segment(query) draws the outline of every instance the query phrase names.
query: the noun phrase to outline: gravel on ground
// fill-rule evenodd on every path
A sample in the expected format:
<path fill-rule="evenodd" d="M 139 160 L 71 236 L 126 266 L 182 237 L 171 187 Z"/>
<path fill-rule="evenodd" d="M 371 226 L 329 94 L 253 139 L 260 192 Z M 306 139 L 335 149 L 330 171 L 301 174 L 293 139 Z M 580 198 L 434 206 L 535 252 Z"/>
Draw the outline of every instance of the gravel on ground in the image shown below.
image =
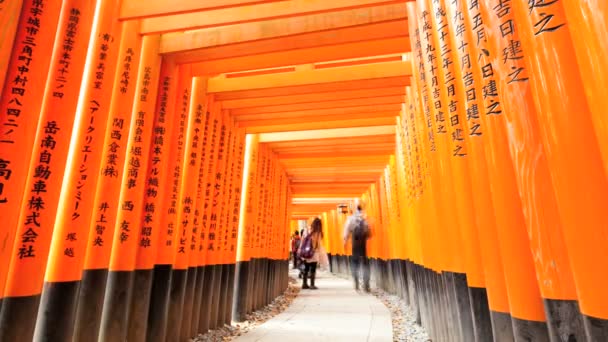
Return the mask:
<path fill-rule="evenodd" d="M 408 306 L 404 300 L 398 296 L 390 294 L 380 289 L 374 288 L 371 293 L 376 296 L 389 309 L 391 313 L 393 332 L 393 341 L 398 342 L 427 342 L 432 341 L 423 327 L 417 324 L 416 319 L 416 315 L 410 306 Z"/>
<path fill-rule="evenodd" d="M 234 322 L 230 325 L 225 325 L 218 329 L 212 330 L 204 334 L 200 334 L 195 338 L 190 341 L 197 342 L 217 342 L 230 341 L 234 338 L 242 335 L 262 324 L 282 312 L 289 307 L 300 291 L 300 284 L 296 278 L 290 276 L 289 281 L 289 285 L 285 292 L 268 305 L 261 309 L 253 312 L 246 316 L 245 322 Z"/>

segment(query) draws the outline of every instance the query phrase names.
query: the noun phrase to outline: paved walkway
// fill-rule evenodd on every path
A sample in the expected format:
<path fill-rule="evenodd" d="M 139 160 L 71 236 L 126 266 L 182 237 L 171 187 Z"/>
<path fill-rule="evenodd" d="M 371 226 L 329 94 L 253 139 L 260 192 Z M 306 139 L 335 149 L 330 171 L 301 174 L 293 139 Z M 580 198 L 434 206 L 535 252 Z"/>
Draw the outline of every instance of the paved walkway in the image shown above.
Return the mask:
<path fill-rule="evenodd" d="M 350 281 L 336 277 L 327 272 L 319 272 L 316 284 L 319 290 L 301 290 L 298 296 L 286 310 L 253 330 L 235 340 L 239 342 L 258 342 L 300 341 L 304 342 L 319 341 L 343 342 L 372 341 L 376 342 L 385 341 L 392 341 L 392 326 L 390 312 L 377 298 L 370 294 L 358 293 L 353 289 Z"/>

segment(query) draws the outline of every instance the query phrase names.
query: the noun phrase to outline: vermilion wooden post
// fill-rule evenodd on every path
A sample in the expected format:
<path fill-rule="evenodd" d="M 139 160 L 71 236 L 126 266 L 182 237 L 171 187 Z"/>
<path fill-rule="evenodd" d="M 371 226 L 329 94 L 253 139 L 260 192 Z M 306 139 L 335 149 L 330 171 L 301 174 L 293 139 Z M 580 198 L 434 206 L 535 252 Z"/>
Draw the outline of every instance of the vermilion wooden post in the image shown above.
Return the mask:
<path fill-rule="evenodd" d="M 229 287 L 229 283 L 231 268 L 227 258 L 230 229 L 230 215 L 232 211 L 233 192 L 232 183 L 234 175 L 234 159 L 236 139 L 237 138 L 233 120 L 230 116 L 228 111 L 225 111 L 227 116 L 227 139 L 224 149 L 224 177 L 223 182 L 224 194 L 219 226 L 221 238 L 219 249 L 218 263 L 222 270 L 220 301 L 217 322 L 217 326 L 220 327 L 224 325 L 226 321 L 226 316 L 230 309 L 228 303 L 229 292 L 233 289 Z"/>
<path fill-rule="evenodd" d="M 608 147 L 605 143 L 608 139 L 608 118 L 603 114 L 607 104 L 605 95 L 608 88 L 608 61 L 605 57 L 608 52 L 608 33 L 607 29 L 608 3 L 600 0 L 584 0 L 582 1 L 561 1 L 555 6 L 563 6 L 569 32 L 577 59 L 585 93 L 591 114 L 593 123 L 602 155 L 605 170 L 608 174 Z"/>
<path fill-rule="evenodd" d="M 503 9 L 497 3 L 481 3 L 481 13 L 476 8 L 470 11 L 480 14 L 487 28 L 484 32 L 487 39 L 475 45 L 473 50 L 481 58 L 471 61 L 476 71 L 472 74 L 476 79 L 487 83 L 476 96 L 499 99 L 503 110 L 501 116 L 494 119 L 501 121 L 508 133 L 511 158 L 515 169 L 515 176 L 525 216 L 532 253 L 535 257 L 536 276 L 544 302 L 549 330 L 555 340 L 556 335 L 575 335 L 579 340 L 583 338 L 584 333 L 581 320 L 576 303 L 570 302 L 576 298 L 574 283 L 562 232 L 563 224 L 557 203 L 547 161 L 547 157 L 540 134 L 539 124 L 529 83 L 529 74 L 517 48 L 512 52 L 509 48 L 520 44 L 518 28 L 514 24 L 514 19 L 510 4 L 505 4 Z M 573 310 L 566 309 L 574 306 Z"/>
<path fill-rule="evenodd" d="M 208 210 L 210 203 L 210 199 L 211 185 L 208 181 L 212 173 L 210 170 L 216 162 L 213 153 L 217 138 L 217 106 L 213 100 L 212 96 L 209 96 L 209 104 L 205 118 L 202 156 L 202 160 L 200 172 L 201 181 L 200 182 L 200 201 L 197 206 L 200 211 L 200 234 L 198 256 L 198 273 L 203 276 L 197 279 L 197 295 L 201 296 L 195 308 L 196 312 L 193 315 L 193 320 L 191 324 L 191 331 L 198 333 L 206 333 L 208 329 L 208 313 L 210 293 L 208 291 L 211 274 L 210 267 L 207 262 L 207 249 L 209 230 L 209 217 Z"/>
<path fill-rule="evenodd" d="M 2 62 L 6 64 L 0 76 L 7 81 L 0 84 L 2 88 L 0 99 L 0 216 L 4 218 L 3 223 L 0 227 L 0 241 L 6 241 L 8 248 L 0 249 L 0 297 L 12 297 L 2 301 L 3 312 L 0 316 L 0 336 L 2 340 L 29 339 L 33 331 L 33 323 L 38 302 L 41 282 L 29 282 L 29 274 L 25 274 L 23 278 L 9 269 L 21 264 L 25 259 L 25 263 L 41 265 L 46 262 L 45 258 L 35 258 L 35 237 L 25 237 L 23 244 L 21 237 L 15 239 L 17 227 L 20 223 L 19 213 L 25 196 L 29 199 L 33 198 L 32 210 L 39 196 L 28 196 L 30 190 L 24 188 L 32 156 L 35 137 L 50 66 L 61 8 L 61 2 L 28 0 L 23 3 L 20 13 L 15 16 L 18 22 L 11 49 L 3 50 L 2 54 L 11 54 Z M 12 324 L 13 319 L 30 324 L 19 326 Z M 16 313 L 21 310 L 28 315 L 20 316 Z M 30 302 L 16 305 L 7 302 L 26 302 Z M 42 279 L 43 273 L 33 276 Z M 39 242 L 48 245 L 51 240 Z M 17 249 L 13 251 L 13 240 Z M 22 282 L 27 284 L 23 286 L 17 286 Z"/>
<path fill-rule="evenodd" d="M 161 208 L 163 196 L 168 184 L 164 183 L 166 178 L 171 137 L 167 132 L 171 132 L 173 125 L 177 120 L 174 116 L 167 116 L 168 101 L 171 85 L 175 86 L 171 81 L 177 69 L 173 63 L 163 60 L 160 69 L 160 74 L 158 78 L 158 88 L 154 110 L 154 118 L 148 160 L 148 166 L 144 191 L 143 210 L 141 217 L 141 227 L 136 256 L 135 271 L 133 283 L 133 296 L 129 313 L 128 341 L 135 341 L 149 340 L 147 332 L 150 319 L 149 314 L 156 314 L 149 310 L 152 299 L 153 268 L 159 244 Z M 152 103 L 146 102 L 146 112 L 150 113 Z M 151 96 L 152 92 L 147 96 Z"/>
<path fill-rule="evenodd" d="M 495 210 L 498 236 L 500 245 L 510 306 L 511 315 L 516 318 L 511 320 L 515 337 L 525 335 L 529 331 L 540 339 L 548 338 L 544 312 L 538 288 L 530 246 L 526 228 L 527 228 L 522 205 L 517 188 L 514 168 L 508 147 L 508 133 L 505 128 L 504 123 L 502 102 L 495 95 L 492 87 L 496 81 L 492 74 L 483 74 L 482 68 L 473 68 L 471 77 L 476 73 L 477 80 L 481 80 L 483 108 L 479 109 L 481 123 L 490 138 L 486 150 L 486 159 L 491 177 L 495 179 L 490 182 Z M 478 5 L 467 2 L 468 11 L 464 11 L 465 23 L 470 35 L 470 39 L 474 42 L 471 46 L 477 59 L 487 58 L 482 49 L 485 43 L 485 27 L 481 25 Z M 497 319 L 509 320 L 506 316 L 493 313 Z M 483 97 L 483 89 L 487 90 Z M 529 291 L 521 291 L 522 287 Z M 498 325 L 503 327 L 506 322 Z M 512 253 L 516 248 L 518 253 Z M 514 230 L 513 227 L 522 227 Z"/>
<path fill-rule="evenodd" d="M 190 65 L 180 65 L 177 95 L 176 111 L 180 116 L 180 127 L 178 138 L 183 144 L 179 149 L 173 166 L 174 174 L 173 192 L 168 220 L 165 248 L 159 250 L 159 259 L 172 264 L 167 327 L 165 340 L 178 339 L 181 327 L 181 318 L 183 306 L 183 295 L 185 290 L 186 274 L 182 265 L 178 265 L 178 261 L 183 264 L 183 257 L 177 258 L 177 253 L 184 254 L 186 248 L 180 253 L 184 231 L 182 227 L 183 223 L 181 219 L 184 209 L 184 183 L 193 181 L 184 177 L 184 165 L 190 159 L 186 152 L 188 144 L 187 140 L 193 128 L 191 124 L 195 121 L 191 116 L 196 114 L 190 111 L 192 92 L 192 77 Z M 192 203 L 185 203 L 187 206 Z"/>
<path fill-rule="evenodd" d="M 461 233 L 465 220 L 461 219 L 463 213 L 458 210 L 458 199 L 455 195 L 467 187 L 463 185 L 462 169 L 456 159 L 466 157 L 468 153 L 466 145 L 458 135 L 456 128 L 460 123 L 458 111 L 450 101 L 448 92 L 449 78 L 444 77 L 449 64 L 443 63 L 444 48 L 447 36 L 442 31 L 444 16 L 434 10 L 430 1 L 418 1 L 418 16 L 419 26 L 423 28 L 420 33 L 421 41 L 424 48 L 425 76 L 431 125 L 429 129 L 434 135 L 430 146 L 437 150 L 435 162 L 431 165 L 432 188 L 435 193 L 436 207 L 439 219 L 445 219 L 444 223 L 438 225 L 436 233 L 439 241 L 445 241 L 441 247 L 441 274 L 427 273 L 429 277 L 429 284 L 434 291 L 430 294 L 438 304 L 436 312 L 444 317 L 437 329 L 447 339 L 451 334 L 458 333 L 458 338 L 463 339 L 464 331 L 460 329 L 460 317 L 468 317 L 468 313 L 460 312 L 454 293 L 458 290 L 454 280 L 454 274 L 461 275 L 466 272 L 466 259 L 454 250 L 463 243 Z M 442 252 L 446 248 L 450 253 Z M 454 181 L 446 182 L 447 178 Z M 451 321 L 447 316 L 454 317 Z"/>
<path fill-rule="evenodd" d="M 163 196 L 161 210 L 159 244 L 156 257 L 152 290 L 147 337 L 152 341 L 165 342 L 167 331 L 175 328 L 177 324 L 182 324 L 176 314 L 178 308 L 174 294 L 178 291 L 171 291 L 174 287 L 173 276 L 173 265 L 175 258 L 177 239 L 177 219 L 179 207 L 178 203 L 181 187 L 181 171 L 185 150 L 185 143 L 188 119 L 188 108 L 190 96 L 191 76 L 187 67 L 177 67 L 173 80 L 173 85 L 169 87 L 167 114 L 176 116 L 176 122 L 172 128 L 171 139 L 172 143 L 169 151 L 168 170 L 166 181 L 169 187 Z"/>
<path fill-rule="evenodd" d="M 237 283 L 237 255 L 239 223 L 241 217 L 240 212 L 242 197 L 242 192 L 244 169 L 245 147 L 245 135 L 244 130 L 234 127 L 235 133 L 235 147 L 233 162 L 233 167 L 234 173 L 232 182 L 233 200 L 230 208 L 228 250 L 226 257 L 229 264 L 229 274 L 227 309 L 225 323 L 229 325 L 233 318 L 234 307 L 236 306 L 236 296 L 237 292 L 235 287 Z"/>
<path fill-rule="evenodd" d="M 30 296 L 21 298 L 26 301 L 19 305 L 23 314 L 29 311 L 30 318 L 18 324 L 23 326 L 11 329 L 33 329 L 35 322 L 34 316 L 37 309 L 53 231 L 70 142 L 85 64 L 95 9 L 95 1 L 89 1 L 84 3 L 67 2 L 63 4 L 55 43 L 50 62 L 50 69 L 39 116 L 29 119 L 38 123 L 36 138 L 33 142 L 33 152 L 29 167 L 24 171 L 27 176 L 24 194 L 20 209 L 8 215 L 19 218 L 15 243 L 12 276 L 28 276 L 26 284 L 9 280 L 7 291 L 31 291 Z M 57 307 L 47 308 L 43 300 L 42 311 L 49 309 L 54 317 L 61 313 Z M 58 336 L 65 332 L 65 326 L 57 326 Z M 71 44 L 67 46 L 62 41 L 71 38 Z M 10 250 L 11 243 L 7 241 L 4 248 Z M 17 86 L 20 82 L 9 82 Z M 32 338 L 24 335 L 20 339 Z M 59 107 L 68 112 L 59 111 Z M 14 311 L 11 316 L 17 316 Z"/>
<path fill-rule="evenodd" d="M 210 203 L 208 256 L 208 263 L 212 269 L 212 287 L 210 287 L 212 296 L 210 303 L 209 324 L 209 329 L 215 329 L 218 325 L 219 310 L 223 270 L 218 261 L 220 256 L 222 240 L 221 227 L 221 218 L 225 192 L 224 181 L 225 177 L 226 151 L 227 143 L 229 140 L 229 133 L 227 129 L 229 124 L 229 119 L 226 112 L 222 111 L 218 119 L 218 125 L 217 142 L 215 146 L 215 158 L 217 161 L 214 169 L 207 181 L 212 185 Z"/>
<path fill-rule="evenodd" d="M 443 110 L 438 83 L 438 75 L 434 74 L 432 70 L 438 71 L 435 55 L 435 46 L 431 31 L 430 13 L 426 11 L 423 3 L 419 2 L 416 16 L 420 29 L 419 33 L 421 44 L 424 48 L 423 55 L 419 57 L 423 63 L 420 70 L 420 95 L 422 99 L 424 120 L 426 124 L 424 128 L 428 140 L 426 147 L 428 154 L 429 170 L 428 197 L 427 210 L 435 214 L 428 216 L 431 221 L 425 238 L 428 243 L 429 255 L 434 262 L 424 265 L 436 271 L 443 270 L 457 272 L 462 272 L 462 261 L 458 258 L 452 258 L 453 252 L 453 236 L 450 232 L 453 226 L 447 232 L 443 231 L 448 226 L 446 222 L 457 222 L 453 208 L 448 211 L 442 210 L 447 202 L 452 202 L 453 190 L 448 191 L 448 196 L 443 196 L 440 170 L 448 171 L 446 163 L 452 155 L 448 152 L 447 139 L 447 130 L 445 126 L 445 114 Z M 424 11 L 429 17 L 424 18 L 419 15 Z M 448 234 L 445 238 L 441 237 L 444 232 Z M 438 115 L 441 108 L 442 115 Z"/>
<path fill-rule="evenodd" d="M 563 231 L 578 297 L 588 339 L 599 340 L 608 338 L 608 294 L 598 288 L 608 281 L 608 275 L 595 269 L 608 266 L 608 250 L 604 248 L 608 235 L 608 219 L 606 215 L 608 204 L 605 200 L 608 189 L 608 181 L 601 157 L 600 145 L 605 146 L 606 141 L 599 141 L 595 135 L 591 112 L 584 93 L 584 87 L 577 63 L 574 46 L 571 39 L 564 9 L 560 1 L 534 1 L 528 2 L 514 1 L 512 7 L 526 67 L 530 74 L 531 91 L 534 96 L 543 141 L 558 204 L 563 222 Z"/>
<path fill-rule="evenodd" d="M 419 11 L 414 3 L 410 3 L 407 8 L 410 19 L 410 29 L 414 36 L 412 44 L 414 66 L 412 70 L 413 74 L 414 91 L 406 92 L 410 103 L 415 102 L 415 106 L 409 110 L 415 112 L 414 126 L 421 143 L 420 153 L 421 159 L 421 173 L 425 175 L 420 177 L 422 182 L 419 192 L 421 198 L 420 209 L 424 213 L 421 217 L 427 228 L 421 231 L 421 252 L 422 261 L 420 265 L 411 265 L 408 270 L 413 281 L 414 290 L 410 292 L 418 294 L 418 305 L 421 323 L 428 329 L 431 336 L 439 337 L 441 332 L 429 318 L 434 307 L 430 301 L 431 289 L 424 284 L 426 276 L 425 271 L 422 265 L 434 270 L 440 270 L 442 262 L 438 251 L 439 245 L 435 242 L 442 239 L 437 238 L 436 206 L 434 176 L 433 170 L 436 166 L 437 146 L 432 123 L 431 104 L 431 99 L 427 82 L 426 66 L 424 61 L 422 32 L 428 31 L 428 27 L 420 27 L 418 15 Z M 424 43 L 425 51 L 433 47 Z M 423 36 L 428 41 L 429 37 Z"/>
<path fill-rule="evenodd" d="M 74 114 L 77 105 L 89 36 L 93 21 L 94 3 L 78 4 L 66 2 L 29 1 L 23 4 L 18 29 L 11 55 L 6 74 L 6 81 L 0 103 L 0 174 L 0 216 L 6 218 L 0 231 L 1 238 L 5 243 L 0 256 L 0 287 L 7 298 L 3 300 L 0 322 L 0 340 L 27 340 L 32 338 L 52 233 L 68 151 Z M 54 121 L 61 116 L 55 112 L 58 104 L 65 105 L 71 113 L 65 120 Z M 58 43 L 71 36 L 69 44 Z M 72 48 L 78 48 L 79 52 L 73 52 Z"/>
<path fill-rule="evenodd" d="M 178 322 L 179 335 L 172 336 L 168 334 L 167 339 L 177 339 L 184 340 L 190 338 L 189 324 L 185 327 L 184 322 L 190 323 L 193 297 L 188 299 L 187 295 L 192 295 L 192 291 L 187 291 L 188 288 L 192 289 L 196 275 L 196 268 L 189 268 L 189 259 L 191 255 L 196 256 L 196 250 L 193 246 L 194 226 L 196 218 L 195 214 L 197 209 L 196 199 L 200 172 L 202 144 L 204 136 L 204 123 L 206 111 L 206 92 L 207 80 L 199 77 L 194 77 L 192 81 L 192 90 L 190 102 L 188 133 L 185 146 L 185 159 L 183 163 L 182 173 L 183 177 L 181 197 L 182 201 L 181 213 L 178 217 L 178 239 L 176 260 L 174 266 L 174 271 L 183 274 L 184 282 L 180 291 L 183 298 L 180 312 L 181 318 Z"/>
<path fill-rule="evenodd" d="M 0 89 L 2 89 L 4 84 L 10 58 L 12 53 L 13 43 L 14 43 L 17 29 L 23 4 L 23 0 L 8 0 L 0 4 L 0 20 L 3 24 L 2 30 L 0 32 Z"/>
<path fill-rule="evenodd" d="M 243 173 L 241 190 L 240 219 L 238 223 L 238 237 L 236 253 L 236 260 L 234 297 L 232 313 L 233 319 L 238 322 L 243 321 L 248 309 L 247 305 L 249 297 L 251 294 L 248 290 L 248 284 L 253 276 L 251 266 L 252 227 L 255 221 L 255 192 L 257 167 L 258 145 L 258 135 L 247 135 L 245 144 Z"/>
<path fill-rule="evenodd" d="M 215 236 L 216 230 L 212 217 L 213 207 L 213 201 L 216 169 L 219 162 L 218 155 L 222 121 L 222 116 L 219 104 L 215 103 L 210 107 L 211 115 L 209 125 L 209 138 L 206 144 L 205 157 L 206 161 L 203 187 L 204 185 L 204 191 L 202 208 L 203 212 L 202 219 L 202 225 L 205 231 L 205 240 L 203 246 L 203 257 L 202 262 L 205 269 L 205 275 L 203 287 L 203 296 L 201 302 L 201 311 L 199 315 L 199 332 L 206 333 L 212 326 L 212 317 L 211 313 L 214 290 L 217 279 L 217 272 L 214 263 Z"/>
<path fill-rule="evenodd" d="M 159 51 L 160 36 L 145 36 L 142 43 L 141 56 L 136 81 L 135 99 L 131 115 L 131 122 L 127 147 L 127 154 L 123 168 L 123 175 L 113 238 L 112 247 L 99 336 L 100 341 L 125 340 L 128 335 L 130 309 L 132 298 L 137 246 L 141 244 L 142 214 L 144 210 L 144 193 L 149 156 L 147 152 L 150 148 L 152 137 L 152 132 L 161 62 Z"/>
<path fill-rule="evenodd" d="M 210 154 L 211 126 L 213 119 L 212 102 L 211 97 L 208 95 L 204 123 L 203 135 L 201 147 L 201 162 L 199 170 L 199 179 L 197 189 L 196 204 L 196 220 L 193 232 L 193 245 L 195 248 L 194 254 L 190 256 L 190 269 L 196 268 L 196 280 L 194 286 L 194 300 L 190 325 L 190 335 L 195 336 L 199 331 L 199 327 L 201 318 L 202 300 L 204 288 L 205 274 L 205 264 L 204 264 L 206 241 L 206 227 L 207 223 L 205 217 L 205 192 L 207 175 L 206 171 L 210 162 L 209 154 Z M 182 325 L 182 329 L 186 328 Z"/>
<path fill-rule="evenodd" d="M 156 265 L 157 255 L 166 243 L 166 227 L 162 224 L 170 205 L 164 206 L 172 194 L 173 172 L 171 166 L 175 156 L 171 154 L 178 143 L 177 137 L 181 119 L 175 113 L 178 67 L 169 59 L 163 58 L 159 80 L 159 89 L 157 97 L 156 114 L 150 151 L 152 155 L 149 161 L 149 169 L 147 182 L 146 199 L 144 206 L 142 236 L 144 240 L 143 227 L 150 227 L 150 246 L 145 243 L 139 246 L 136 264 L 137 269 L 151 270 L 148 314 L 147 315 L 145 336 L 147 341 L 164 341 L 164 334 L 167 322 L 168 289 L 170 285 L 170 269 Z"/>
<path fill-rule="evenodd" d="M 504 284 L 504 279 L 495 233 L 495 218 L 486 163 L 485 150 L 484 146 L 488 139 L 479 116 L 481 106 L 480 81 L 475 78 L 465 80 L 463 76 L 472 74 L 472 63 L 477 62 L 471 54 L 471 42 L 467 33 L 464 29 L 465 22 L 463 14 L 459 7 L 464 1 L 445 2 L 448 17 L 447 27 L 451 34 L 451 41 L 452 59 L 454 67 L 451 75 L 455 78 L 458 94 L 457 102 L 462 104 L 466 113 L 459 118 L 463 124 L 463 130 L 461 138 L 465 140 L 469 149 L 469 171 L 471 175 L 471 184 L 474 195 L 472 199 L 475 206 L 475 218 L 477 223 L 481 254 L 475 252 L 473 258 L 479 262 L 479 268 L 483 263 L 484 278 L 475 280 L 469 288 L 472 304 L 477 309 L 474 315 L 477 338 L 484 340 L 492 337 L 492 326 L 499 328 L 500 324 L 497 320 L 491 325 L 488 317 L 482 316 L 488 305 L 488 294 L 490 298 L 490 306 L 492 310 L 508 314 L 509 310 Z M 510 337 L 510 326 L 508 326 L 506 337 L 504 332 L 494 338 L 501 339 Z M 489 288 L 486 293 L 485 287 Z M 473 235 L 471 239 L 477 238 Z"/>
<path fill-rule="evenodd" d="M 266 207 L 264 201 L 265 193 L 265 189 L 269 184 L 266 179 L 267 175 L 268 151 L 263 145 L 259 150 L 258 161 L 257 180 L 256 215 L 255 227 L 253 231 L 253 252 L 252 257 L 254 261 L 253 281 L 250 285 L 250 291 L 252 291 L 250 311 L 258 310 L 261 306 L 261 292 L 259 287 L 254 284 L 260 284 L 264 286 L 263 282 L 264 272 L 263 247 L 263 237 L 265 228 L 262 221 L 263 220 Z"/>
<path fill-rule="evenodd" d="M 100 155 L 95 174 L 98 180 L 92 189 L 96 189 L 87 200 L 90 213 L 86 220 L 83 217 L 83 235 L 88 235 L 85 244 L 80 246 L 85 254 L 84 259 L 84 268 L 78 296 L 74 328 L 74 339 L 79 341 L 93 335 L 98 336 L 111 248 L 111 238 L 114 230 L 123 164 L 125 159 L 135 85 L 129 78 L 133 70 L 138 70 L 141 40 L 138 34 L 136 25 L 132 23 L 122 24 L 116 20 L 116 2 L 107 0 L 101 7 L 99 32 L 97 33 L 96 50 L 89 86 L 95 90 L 101 89 L 107 102 L 103 107 L 108 116 L 102 127 L 106 127 L 97 140 Z M 103 65 L 106 69 L 106 73 L 99 73 Z M 119 85 L 114 81 L 121 79 Z"/>
<path fill-rule="evenodd" d="M 475 123 L 469 125 L 467 113 L 470 108 L 466 103 L 466 93 L 462 78 L 461 59 L 458 54 L 459 45 L 452 23 L 455 19 L 451 12 L 446 10 L 446 1 L 434 2 L 433 7 L 435 11 L 438 25 L 441 25 L 440 41 L 442 66 L 440 73 L 443 77 L 444 83 L 447 87 L 447 106 L 449 114 L 449 129 L 454 151 L 462 146 L 466 151 L 466 156 L 459 157 L 457 152 L 452 159 L 452 164 L 457 178 L 461 178 L 463 182 L 456 182 L 456 190 L 460 197 L 459 210 L 461 221 L 461 234 L 464 245 L 467 276 L 466 280 L 460 275 L 453 275 L 456 286 L 458 307 L 460 314 L 463 336 L 465 340 L 474 339 L 475 331 L 472 319 L 477 318 L 485 320 L 486 330 L 480 334 L 487 335 L 490 330 L 489 314 L 485 298 L 482 303 L 473 303 L 464 308 L 459 298 L 468 297 L 469 288 L 482 288 L 484 283 L 478 235 L 475 217 L 479 212 L 475 206 L 473 187 L 477 179 L 470 175 L 471 165 L 477 157 L 473 152 L 481 154 L 483 150 L 472 150 L 470 139 L 481 132 L 474 131 L 471 136 L 471 131 L 476 128 Z M 476 312 L 471 311 L 471 308 L 477 308 Z M 476 189 L 481 186 L 475 185 Z"/>

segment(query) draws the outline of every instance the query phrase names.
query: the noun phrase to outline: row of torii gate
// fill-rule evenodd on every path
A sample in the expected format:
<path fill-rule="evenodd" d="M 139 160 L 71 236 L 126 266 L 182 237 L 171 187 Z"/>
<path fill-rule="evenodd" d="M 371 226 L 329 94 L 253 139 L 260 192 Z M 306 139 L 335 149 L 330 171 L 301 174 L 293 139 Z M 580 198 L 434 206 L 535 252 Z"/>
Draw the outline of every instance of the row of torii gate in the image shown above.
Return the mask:
<path fill-rule="evenodd" d="M 608 3 L 595 0 L 333 0 L 177 0 L 0 0 L 0 256 L 0 341 L 182 341 L 236 320 L 274 300 L 287 286 L 289 239 L 299 220 L 321 217 L 333 273 L 348 273 L 348 247 L 342 246 L 343 206 L 362 202 L 375 232 L 369 247 L 376 285 L 405 298 L 435 341 L 608 341 L 608 295 L 603 287 L 608 281 L 608 120 L 604 112 L 608 82 Z"/>

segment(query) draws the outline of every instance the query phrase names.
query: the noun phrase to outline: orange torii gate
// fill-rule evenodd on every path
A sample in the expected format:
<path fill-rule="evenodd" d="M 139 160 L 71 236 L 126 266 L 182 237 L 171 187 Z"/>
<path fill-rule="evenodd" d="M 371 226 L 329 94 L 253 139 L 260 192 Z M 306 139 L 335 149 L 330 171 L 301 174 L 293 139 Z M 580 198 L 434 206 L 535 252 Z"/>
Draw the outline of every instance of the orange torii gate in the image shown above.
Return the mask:
<path fill-rule="evenodd" d="M 298 228 L 297 220 L 321 217 L 332 272 L 349 273 L 349 247 L 342 244 L 342 229 L 347 216 L 341 209 L 363 204 L 374 233 L 368 248 L 377 285 L 402 297 L 412 306 L 433 339 L 451 341 L 575 340 L 602 341 L 608 339 L 607 265 L 608 127 L 603 108 L 608 64 L 605 26 L 608 8 L 602 1 L 482 0 L 257 0 L 253 1 L 135 0 L 7 0 L 0 2 L 0 212 L 0 341 L 85 340 L 181 341 L 237 320 L 269 303 L 287 287 L 290 234 Z"/>

